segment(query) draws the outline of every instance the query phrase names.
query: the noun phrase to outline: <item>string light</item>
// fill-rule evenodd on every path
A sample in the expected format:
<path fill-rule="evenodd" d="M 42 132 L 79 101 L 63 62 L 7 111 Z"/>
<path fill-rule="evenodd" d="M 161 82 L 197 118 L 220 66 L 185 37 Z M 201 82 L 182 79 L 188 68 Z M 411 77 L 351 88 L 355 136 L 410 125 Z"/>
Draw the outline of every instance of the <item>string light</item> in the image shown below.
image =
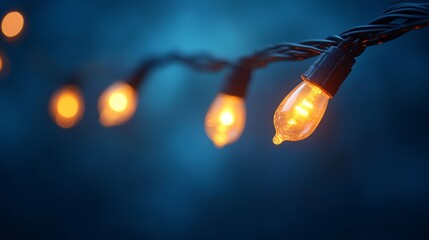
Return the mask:
<path fill-rule="evenodd" d="M 99 106 L 100 122 L 103 126 L 109 127 L 123 124 L 127 121 L 134 115 L 137 105 L 137 96 L 133 87 L 128 84 L 124 82 L 117 82 L 112 85 L 105 90 L 100 97 L 98 105 Z"/>
<path fill-rule="evenodd" d="M 2 21 L 1 28 L 3 33 L 6 37 L 11 38 L 18 36 L 21 32 L 24 26 L 24 18 L 22 14 L 16 11 L 13 11 L 4 16 L 3 20 Z"/>
<path fill-rule="evenodd" d="M 304 81 L 288 94 L 280 104 L 275 113 L 274 118 L 274 125 L 276 130 L 276 134 L 273 138 L 273 143 L 277 145 L 286 140 L 291 141 L 298 141 L 306 138 L 316 129 L 324 114 L 330 97 L 323 90 L 311 83 Z"/>
<path fill-rule="evenodd" d="M 221 92 L 217 96 L 209 108 L 205 118 L 205 129 L 206 133 L 216 147 L 221 148 L 238 140 L 243 132 L 245 126 L 246 118 L 245 97 L 251 77 L 251 68 L 242 66 L 245 64 L 243 64 L 239 67 L 234 67 L 230 75 L 227 76 L 226 80 Z"/>
<path fill-rule="evenodd" d="M 288 94 L 280 104 L 275 112 L 273 121 L 276 133 L 273 139 L 273 143 L 278 145 L 284 141 L 299 141 L 304 139 L 311 135 L 319 124 L 324 114 L 328 104 L 329 99 L 335 95 L 342 83 L 350 72 L 352 66 L 355 62 L 354 58 L 353 51 L 348 52 L 338 47 L 330 47 L 327 51 L 318 58 L 315 62 L 302 76 L 303 82 Z"/>
<path fill-rule="evenodd" d="M 208 136 L 217 147 L 221 148 L 228 144 L 235 142 L 241 135 L 244 129 L 245 125 L 246 113 L 245 106 L 243 98 L 222 93 L 217 95 L 217 96 L 210 107 L 206 115 L 205 122 L 205 130 Z"/>
<path fill-rule="evenodd" d="M 84 103 L 82 95 L 79 89 L 74 85 L 66 85 L 60 89 L 55 92 L 52 96 L 50 102 L 50 112 L 52 117 L 57 124 L 58 125 L 63 128 L 70 128 L 77 124 L 81 118 L 83 114 L 84 110 Z"/>
<path fill-rule="evenodd" d="M 1 22 L 1 30 L 4 36 L 10 40 L 12 40 L 16 37 L 22 32 L 24 25 L 24 18 L 22 14 L 20 12 L 16 11 L 12 11 L 12 12 L 7 13 L 3 18 Z M 0 74 L 1 72 L 4 76 L 5 69 L 7 73 L 10 67 L 10 63 L 0 54 Z"/>
<path fill-rule="evenodd" d="M 153 67 L 172 62 L 179 62 L 198 70 L 210 72 L 219 72 L 231 67 L 232 72 L 227 78 L 224 86 L 209 108 L 205 118 L 205 129 L 208 136 L 218 148 L 237 141 L 244 130 L 246 118 L 245 97 L 250 80 L 252 72 L 276 62 L 291 61 L 298 61 L 319 56 L 315 62 L 301 77 L 303 81 L 285 97 L 278 107 L 274 115 L 273 121 L 276 133 L 272 141 L 277 145 L 285 141 L 297 141 L 305 139 L 313 133 L 319 124 L 326 110 L 329 100 L 333 98 L 341 85 L 350 72 L 355 60 L 367 47 L 381 44 L 395 39 L 412 30 L 417 30 L 429 26 L 429 4 L 402 3 L 393 6 L 385 11 L 369 24 L 355 27 L 339 34 L 330 36 L 324 39 L 316 39 L 295 43 L 286 42 L 271 46 L 239 59 L 239 61 L 229 61 L 205 55 L 195 55 L 191 56 L 174 53 L 148 60 L 125 82 L 116 83 L 103 92 L 99 100 L 100 122 L 106 127 L 123 124 L 134 115 L 137 104 L 137 94 L 136 90 L 146 75 Z"/>

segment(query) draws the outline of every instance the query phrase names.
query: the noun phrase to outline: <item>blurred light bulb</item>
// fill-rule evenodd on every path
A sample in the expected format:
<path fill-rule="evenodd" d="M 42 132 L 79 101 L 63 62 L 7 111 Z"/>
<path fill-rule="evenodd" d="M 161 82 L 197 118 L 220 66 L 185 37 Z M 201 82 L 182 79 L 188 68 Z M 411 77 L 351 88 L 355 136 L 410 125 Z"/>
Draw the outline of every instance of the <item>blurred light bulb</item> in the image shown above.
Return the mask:
<path fill-rule="evenodd" d="M 226 145 L 235 142 L 241 135 L 243 131 L 245 124 L 246 113 L 244 99 L 236 96 L 220 93 L 215 99 L 211 105 L 206 115 L 205 122 L 205 129 L 208 136 L 217 147 L 221 148 Z"/>
<path fill-rule="evenodd" d="M 55 92 L 51 98 L 50 103 L 50 111 L 52 116 L 54 120 L 60 127 L 65 128 L 70 128 L 74 126 L 81 118 L 83 114 L 84 110 L 84 106 L 83 99 L 81 93 L 77 87 L 73 85 L 67 85 L 60 89 Z"/>
<path fill-rule="evenodd" d="M 285 97 L 276 110 L 273 121 L 276 132 L 275 136 L 273 138 L 273 143 L 277 145 L 281 144 L 284 141 L 299 141 L 304 139 L 311 135 L 321 121 L 327 107 L 330 96 L 317 86 L 307 81 L 304 81 L 300 84 Z"/>
<path fill-rule="evenodd" d="M 24 24 L 24 18 L 21 13 L 17 12 L 18 11 L 13 11 L 4 16 L 3 20 L 2 21 L 1 28 L 4 35 L 9 38 L 16 37 L 22 31 Z"/>
<path fill-rule="evenodd" d="M 128 84 L 123 82 L 119 82 L 114 84 L 105 90 L 102 94 L 100 98 L 98 103 L 100 115 L 100 120 L 101 124 L 107 127 L 118 125 L 122 124 L 128 120 L 134 115 L 137 105 L 137 97 L 134 88 Z"/>

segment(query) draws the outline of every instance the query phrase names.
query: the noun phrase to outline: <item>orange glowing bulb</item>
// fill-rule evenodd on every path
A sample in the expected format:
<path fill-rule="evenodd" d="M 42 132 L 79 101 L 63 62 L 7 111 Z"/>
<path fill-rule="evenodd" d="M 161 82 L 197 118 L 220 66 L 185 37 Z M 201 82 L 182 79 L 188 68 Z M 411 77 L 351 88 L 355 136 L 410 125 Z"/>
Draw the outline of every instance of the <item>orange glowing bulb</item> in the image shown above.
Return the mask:
<path fill-rule="evenodd" d="M 133 87 L 126 83 L 122 82 L 119 82 L 114 84 L 105 90 L 102 94 L 100 98 L 98 103 L 100 115 L 100 120 L 101 124 L 107 127 L 118 125 L 122 124 L 131 118 L 134 114 L 136 110 L 137 104 L 137 96 L 135 91 Z"/>
<path fill-rule="evenodd" d="M 276 132 L 275 136 L 273 138 L 273 143 L 277 145 L 281 144 L 284 141 L 299 141 L 306 138 L 312 134 L 320 122 L 326 110 L 330 96 L 317 86 L 307 81 L 304 81 L 300 84 L 285 97 L 276 110 L 273 121 Z"/>
<path fill-rule="evenodd" d="M 205 129 L 208 136 L 217 147 L 221 148 L 226 145 L 235 142 L 241 135 L 244 129 L 246 116 L 245 104 L 243 98 L 222 93 L 220 93 L 215 99 L 211 105 L 206 115 L 205 122 Z"/>
<path fill-rule="evenodd" d="M 24 24 L 24 18 L 21 13 L 17 12 L 18 11 L 13 11 L 4 16 L 1 26 L 2 31 L 5 36 L 10 38 L 15 37 L 22 31 Z"/>
<path fill-rule="evenodd" d="M 56 91 L 51 98 L 50 103 L 50 109 L 51 115 L 56 123 L 63 128 L 70 128 L 74 126 L 81 118 L 83 114 L 84 109 L 84 105 L 82 95 L 78 88 L 73 85 L 68 85 Z"/>

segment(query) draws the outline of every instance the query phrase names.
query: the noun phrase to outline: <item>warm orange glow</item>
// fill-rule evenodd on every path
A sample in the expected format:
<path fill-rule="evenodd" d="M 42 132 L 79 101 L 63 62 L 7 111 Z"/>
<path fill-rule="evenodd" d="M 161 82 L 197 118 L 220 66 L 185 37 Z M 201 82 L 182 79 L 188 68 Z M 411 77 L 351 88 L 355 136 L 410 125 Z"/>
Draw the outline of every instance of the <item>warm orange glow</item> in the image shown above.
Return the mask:
<path fill-rule="evenodd" d="M 3 67 L 3 60 L 1 54 L 0 56 L 0 73 L 2 71 Z"/>
<path fill-rule="evenodd" d="M 83 114 L 84 109 L 84 105 L 82 96 L 78 88 L 72 85 L 69 85 L 62 88 L 55 92 L 51 98 L 50 103 L 50 111 L 52 116 L 54 120 L 60 127 L 65 128 L 70 128 L 74 126 L 81 118 Z"/>
<path fill-rule="evenodd" d="M 98 103 L 100 115 L 100 120 L 101 124 L 107 127 L 118 125 L 122 124 L 128 120 L 134 115 L 137 105 L 137 97 L 135 91 L 131 86 L 123 82 L 119 82 L 114 84 L 104 91 L 101 96 Z"/>
<path fill-rule="evenodd" d="M 128 104 L 128 101 L 125 95 L 121 92 L 115 92 L 117 93 L 113 93 L 109 98 L 109 107 L 113 110 L 117 112 L 121 112 L 125 110 Z"/>
<path fill-rule="evenodd" d="M 57 110 L 59 114 L 65 118 L 70 118 L 76 115 L 78 111 L 78 101 L 71 95 L 65 94 L 59 98 L 57 105 Z"/>
<path fill-rule="evenodd" d="M 245 124 L 246 113 L 245 106 L 243 98 L 238 97 L 226 94 L 220 93 L 216 98 L 210 107 L 207 113 L 205 120 L 205 129 L 208 136 L 216 146 L 220 148 L 228 144 L 235 142 L 241 135 L 243 131 Z"/>
<path fill-rule="evenodd" d="M 22 15 L 18 12 L 14 11 L 9 13 L 3 18 L 1 26 L 2 31 L 5 36 L 11 38 L 16 36 L 22 31 L 24 24 L 24 19 Z"/>
<path fill-rule="evenodd" d="M 317 86 L 307 81 L 304 81 L 300 84 L 285 97 L 276 110 L 273 121 L 276 132 L 275 136 L 273 138 L 273 143 L 277 145 L 281 144 L 284 141 L 299 141 L 306 138 L 312 134 L 320 122 L 326 110 L 330 96 L 327 94 Z"/>

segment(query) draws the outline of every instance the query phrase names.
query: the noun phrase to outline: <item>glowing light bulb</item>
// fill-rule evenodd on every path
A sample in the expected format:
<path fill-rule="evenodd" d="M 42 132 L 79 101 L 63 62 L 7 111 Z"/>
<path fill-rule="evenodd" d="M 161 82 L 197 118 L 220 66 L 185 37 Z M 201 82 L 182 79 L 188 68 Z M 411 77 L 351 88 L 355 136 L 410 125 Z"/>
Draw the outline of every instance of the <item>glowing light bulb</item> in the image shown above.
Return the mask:
<path fill-rule="evenodd" d="M 244 99 L 240 97 L 222 93 L 220 93 L 215 99 L 211 105 L 206 115 L 205 122 L 205 129 L 208 136 L 217 147 L 221 148 L 226 145 L 235 142 L 241 135 L 245 126 L 246 113 Z"/>
<path fill-rule="evenodd" d="M 273 138 L 273 143 L 277 145 L 281 144 L 284 141 L 299 141 L 306 138 L 312 134 L 320 122 L 324 114 L 328 104 L 328 102 L 331 97 L 319 87 L 307 81 L 304 81 L 300 84 L 285 97 L 276 110 L 273 121 L 276 132 L 275 136 Z"/>
<path fill-rule="evenodd" d="M 50 103 L 50 109 L 51 115 L 56 123 L 63 128 L 70 128 L 74 126 L 81 118 L 83 114 L 84 110 L 84 105 L 82 95 L 78 88 L 73 85 L 68 85 L 55 92 L 51 98 Z"/>
<path fill-rule="evenodd" d="M 343 82 L 349 74 L 355 61 L 355 53 L 348 51 L 341 47 L 332 46 L 323 52 L 301 77 L 303 82 L 300 84 L 285 97 L 276 110 L 273 121 L 276 133 L 273 139 L 273 143 L 278 145 L 285 141 L 300 141 L 312 134 L 320 122 L 326 110 L 329 101 L 336 93 Z"/>
<path fill-rule="evenodd" d="M 137 105 L 137 96 L 135 91 L 133 87 L 128 84 L 124 82 L 119 82 L 114 84 L 104 91 L 101 96 L 98 103 L 100 115 L 100 120 L 101 124 L 107 127 L 118 125 L 122 124 L 128 120 L 134 115 Z"/>
<path fill-rule="evenodd" d="M 2 21 L 1 28 L 4 35 L 9 38 L 15 37 L 19 34 L 20 34 L 23 28 L 24 24 L 24 18 L 21 13 L 17 12 L 18 11 L 13 11 L 4 16 L 3 20 Z"/>

